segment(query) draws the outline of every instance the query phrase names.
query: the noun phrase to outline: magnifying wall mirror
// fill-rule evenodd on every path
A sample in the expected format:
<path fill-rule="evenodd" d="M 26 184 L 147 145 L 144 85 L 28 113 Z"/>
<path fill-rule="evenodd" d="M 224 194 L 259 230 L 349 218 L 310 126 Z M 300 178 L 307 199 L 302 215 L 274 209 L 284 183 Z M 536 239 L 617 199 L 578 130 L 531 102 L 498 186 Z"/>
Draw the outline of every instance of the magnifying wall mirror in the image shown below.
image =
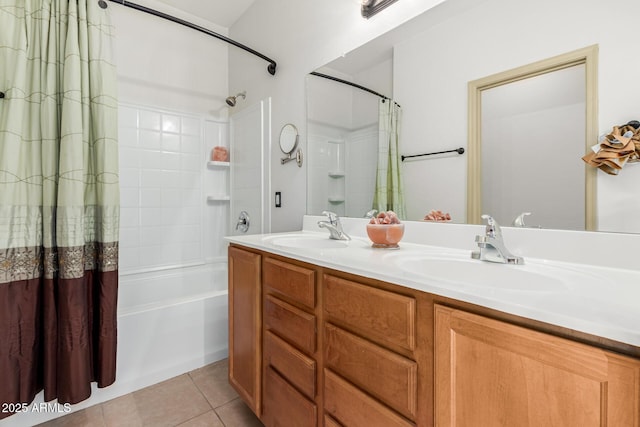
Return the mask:
<path fill-rule="evenodd" d="M 297 128 L 292 124 L 285 124 L 281 130 L 279 140 L 280 150 L 287 156 L 281 159 L 281 164 L 288 163 L 294 159 L 300 168 L 302 165 L 302 152 L 297 148 L 298 144 L 299 136 Z M 295 156 L 293 154 L 295 150 Z"/>

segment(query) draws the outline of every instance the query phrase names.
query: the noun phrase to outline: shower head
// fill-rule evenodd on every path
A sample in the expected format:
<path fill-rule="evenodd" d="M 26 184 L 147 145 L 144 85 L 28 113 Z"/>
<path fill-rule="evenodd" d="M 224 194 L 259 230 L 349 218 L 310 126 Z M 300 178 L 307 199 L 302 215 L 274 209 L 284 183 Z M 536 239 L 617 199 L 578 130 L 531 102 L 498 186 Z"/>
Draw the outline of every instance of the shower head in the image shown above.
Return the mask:
<path fill-rule="evenodd" d="M 234 96 L 230 96 L 226 98 L 226 102 L 230 107 L 234 107 L 236 105 L 236 101 L 237 97 L 242 97 L 242 99 L 246 99 L 246 91 L 243 91 Z"/>

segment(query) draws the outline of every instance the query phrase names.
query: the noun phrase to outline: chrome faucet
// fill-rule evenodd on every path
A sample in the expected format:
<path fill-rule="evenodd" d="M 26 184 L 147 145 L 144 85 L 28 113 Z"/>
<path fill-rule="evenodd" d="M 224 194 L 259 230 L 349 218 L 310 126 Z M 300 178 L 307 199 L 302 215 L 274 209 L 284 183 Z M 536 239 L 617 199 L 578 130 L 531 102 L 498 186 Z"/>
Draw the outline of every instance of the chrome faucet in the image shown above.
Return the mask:
<path fill-rule="evenodd" d="M 328 217 L 328 221 L 320 221 L 317 223 L 320 228 L 325 228 L 329 231 L 330 235 L 330 239 L 341 240 L 351 240 L 350 236 L 347 235 L 343 230 L 338 215 L 332 212 L 328 211 L 323 211 L 323 215 L 325 215 Z"/>
<path fill-rule="evenodd" d="M 508 264 L 524 264 L 524 259 L 513 254 L 505 247 L 500 226 L 490 215 L 482 215 L 482 218 L 487 220 L 485 235 L 477 235 L 475 240 L 480 250 L 471 252 L 471 257 L 478 260 Z"/>

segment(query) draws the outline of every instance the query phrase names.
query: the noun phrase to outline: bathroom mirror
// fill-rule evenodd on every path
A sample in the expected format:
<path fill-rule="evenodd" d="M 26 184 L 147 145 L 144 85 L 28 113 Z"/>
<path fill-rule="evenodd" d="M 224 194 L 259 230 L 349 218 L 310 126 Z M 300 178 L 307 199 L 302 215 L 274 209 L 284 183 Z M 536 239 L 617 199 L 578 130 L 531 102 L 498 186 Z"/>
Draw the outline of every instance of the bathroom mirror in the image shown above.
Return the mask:
<path fill-rule="evenodd" d="M 291 155 L 297 146 L 299 136 L 297 128 L 292 124 L 287 124 L 282 127 L 280 134 L 279 141 L 281 151 L 287 155 Z"/>
<path fill-rule="evenodd" d="M 295 160 L 300 168 L 302 164 L 302 154 L 300 150 L 296 151 L 295 155 L 293 155 L 298 145 L 299 135 L 297 128 L 292 124 L 285 124 L 282 128 L 280 133 L 279 140 L 280 150 L 287 156 L 281 159 L 281 164 L 289 163 L 289 161 Z"/>
<path fill-rule="evenodd" d="M 547 0 L 531 3 L 514 3 L 503 0 L 447 0 L 391 31 L 320 67 L 318 71 L 352 81 L 394 98 L 402 107 L 401 154 L 406 155 L 447 150 L 463 146 L 467 151 L 464 155 L 447 154 L 403 161 L 403 167 L 407 220 L 421 220 L 432 208 L 450 213 L 454 223 L 478 223 L 477 214 L 467 209 L 468 184 L 469 136 L 469 83 L 510 70 L 594 45 L 598 45 L 597 99 L 585 126 L 594 131 L 585 131 L 589 146 L 597 144 L 598 135 L 610 132 L 612 127 L 639 118 L 636 104 L 640 91 L 635 78 L 640 70 L 640 57 L 628 54 L 635 50 L 637 37 L 628 26 L 602 27 L 602 17 L 614 10 L 630 10 L 633 15 L 640 14 L 630 0 L 615 0 L 605 5 L 568 0 L 561 2 Z M 637 195 L 637 184 L 640 180 L 640 164 L 627 164 L 616 177 L 598 171 L 585 171 L 593 176 L 570 188 L 569 182 L 542 183 L 547 166 L 543 160 L 529 177 L 531 196 L 544 196 L 547 185 L 564 186 L 574 194 L 592 193 L 592 219 L 585 223 L 585 229 L 612 232 L 640 233 L 640 199 Z M 321 110 L 328 117 L 343 106 L 335 101 L 335 94 L 318 90 L 319 79 L 310 75 L 306 78 L 308 111 L 316 115 Z M 322 180 L 308 179 L 308 197 L 316 192 L 315 186 L 330 186 L 341 179 L 326 177 Z M 349 182 L 351 162 L 345 163 L 344 200 L 359 196 L 351 194 Z M 534 209 L 523 206 L 520 211 L 532 212 L 525 222 L 533 226 L 541 224 Z M 352 107 L 347 114 L 358 114 L 370 107 L 366 105 Z M 565 163 L 583 166 L 581 157 L 571 156 Z M 308 161 L 315 164 L 316 151 L 309 151 L 310 142 L 307 138 Z M 318 206 L 307 202 L 308 214 L 319 214 Z M 534 151 L 540 147 L 534 143 L 521 149 Z M 375 107 L 378 98 L 371 96 L 367 102 Z M 560 135 L 552 135 L 559 145 L 565 139 Z M 346 212 L 348 216 L 362 216 L 364 212 Z M 352 89 L 336 85 L 334 91 Z M 506 219 L 500 225 L 509 226 L 512 219 Z M 508 156 L 508 150 L 500 150 L 500 155 Z M 619 63 L 613 58 L 624 58 L 624 63 Z M 308 167 L 308 174 L 316 173 Z"/>

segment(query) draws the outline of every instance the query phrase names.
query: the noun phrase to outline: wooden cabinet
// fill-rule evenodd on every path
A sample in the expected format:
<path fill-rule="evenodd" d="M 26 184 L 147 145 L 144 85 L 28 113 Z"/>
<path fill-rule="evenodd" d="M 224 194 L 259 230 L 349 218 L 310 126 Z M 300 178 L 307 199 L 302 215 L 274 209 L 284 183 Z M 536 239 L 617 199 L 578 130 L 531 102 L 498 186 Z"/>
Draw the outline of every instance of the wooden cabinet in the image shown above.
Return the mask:
<path fill-rule="evenodd" d="M 418 364 L 414 352 L 418 345 L 416 337 L 417 306 L 415 297 L 379 288 L 352 280 L 325 274 L 323 278 L 323 314 L 325 385 L 325 411 L 341 424 L 350 426 L 399 425 L 410 425 L 417 420 L 418 396 Z M 364 412 L 356 414 L 351 408 L 359 408 Z"/>
<path fill-rule="evenodd" d="M 436 426 L 517 426 L 521 427 L 536 426 L 638 426 L 640 421 L 640 361 L 593 347 L 452 308 L 435 306 L 435 366 Z"/>
<path fill-rule="evenodd" d="M 229 382 L 256 415 L 261 416 L 262 354 L 261 332 L 262 328 L 261 305 L 262 300 L 261 289 L 261 255 L 234 247 L 230 247 L 228 252 L 229 256 L 228 270 L 229 274 Z"/>
<path fill-rule="evenodd" d="M 314 270 L 273 258 L 266 257 L 263 262 L 263 276 L 264 350 L 263 354 L 264 374 L 264 403 L 262 421 L 267 427 L 275 426 L 312 427 L 318 424 L 316 352 L 317 347 L 316 284 L 316 275 Z"/>
<path fill-rule="evenodd" d="M 640 426 L 640 352 L 600 338 L 462 302 L 261 252 L 232 245 L 229 250 L 230 346 L 230 382 L 266 426 L 325 427 L 454 427 L 613 426 L 617 427 Z M 606 346 L 633 356 L 624 356 L 602 348 Z"/>

